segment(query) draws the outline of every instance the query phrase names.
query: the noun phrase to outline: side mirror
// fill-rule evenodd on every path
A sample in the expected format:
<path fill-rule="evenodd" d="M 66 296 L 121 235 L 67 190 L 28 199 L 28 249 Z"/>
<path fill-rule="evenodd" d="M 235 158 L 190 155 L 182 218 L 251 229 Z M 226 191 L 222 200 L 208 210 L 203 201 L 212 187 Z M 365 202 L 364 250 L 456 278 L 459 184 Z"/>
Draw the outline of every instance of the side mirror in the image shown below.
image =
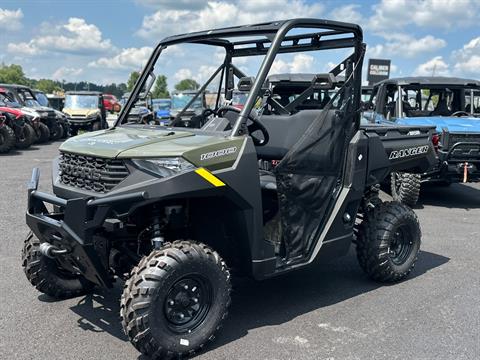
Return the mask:
<path fill-rule="evenodd" d="M 255 77 L 243 77 L 239 79 L 238 84 L 237 86 L 239 91 L 247 92 L 251 92 L 250 91 L 255 81 Z"/>

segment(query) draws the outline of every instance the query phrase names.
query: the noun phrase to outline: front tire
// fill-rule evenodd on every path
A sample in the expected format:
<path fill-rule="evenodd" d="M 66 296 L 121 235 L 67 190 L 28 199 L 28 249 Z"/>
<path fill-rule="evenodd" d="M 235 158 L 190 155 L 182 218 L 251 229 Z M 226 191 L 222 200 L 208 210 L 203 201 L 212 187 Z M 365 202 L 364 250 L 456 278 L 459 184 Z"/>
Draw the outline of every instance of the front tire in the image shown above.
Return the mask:
<path fill-rule="evenodd" d="M 412 270 L 416 262 L 421 242 L 421 232 L 418 218 L 412 209 L 405 205 L 397 202 L 388 202 L 379 205 L 364 214 L 364 218 L 358 229 L 357 238 L 357 258 L 362 269 L 374 280 L 382 282 L 395 282 L 404 279 Z"/>
<path fill-rule="evenodd" d="M 176 241 L 165 245 L 159 250 L 155 250 L 141 260 L 137 267 L 133 269 L 130 279 L 126 282 L 121 301 L 121 316 L 123 329 L 136 349 L 146 356 L 157 358 L 191 355 L 202 348 L 212 339 L 227 315 L 227 310 L 230 303 L 230 274 L 224 262 L 217 253 L 204 244 L 188 241 Z"/>
<path fill-rule="evenodd" d="M 50 137 L 50 131 L 47 125 L 41 122 L 39 124 L 39 131 L 40 135 L 38 141 L 38 143 L 44 143 L 48 141 Z"/>
<path fill-rule="evenodd" d="M 6 153 L 10 151 L 14 146 L 15 144 L 15 133 L 9 126 L 5 125 L 0 127 L 0 153 Z"/>
<path fill-rule="evenodd" d="M 101 122 L 100 120 L 96 121 L 92 124 L 92 131 L 97 131 L 102 129 Z"/>
<path fill-rule="evenodd" d="M 54 298 L 61 299 L 75 297 L 91 292 L 95 285 L 79 275 L 68 273 L 60 268 L 56 261 L 41 254 L 40 249 L 40 241 L 30 232 L 24 242 L 24 246 L 22 250 L 22 267 L 27 278 L 30 282 L 37 290 Z"/>
<path fill-rule="evenodd" d="M 19 135 L 16 139 L 15 147 L 19 149 L 26 149 L 28 148 L 34 143 L 36 135 L 35 134 L 35 130 L 29 124 L 25 124 L 22 129 L 20 136 Z"/>
<path fill-rule="evenodd" d="M 417 203 L 419 197 L 421 185 L 421 178 L 419 174 L 415 174 L 399 172 L 391 172 L 391 194 L 394 200 L 398 201 L 412 207 Z"/>
<path fill-rule="evenodd" d="M 63 136 L 63 128 L 60 123 L 55 123 L 50 129 L 50 139 L 54 141 L 61 139 Z"/>

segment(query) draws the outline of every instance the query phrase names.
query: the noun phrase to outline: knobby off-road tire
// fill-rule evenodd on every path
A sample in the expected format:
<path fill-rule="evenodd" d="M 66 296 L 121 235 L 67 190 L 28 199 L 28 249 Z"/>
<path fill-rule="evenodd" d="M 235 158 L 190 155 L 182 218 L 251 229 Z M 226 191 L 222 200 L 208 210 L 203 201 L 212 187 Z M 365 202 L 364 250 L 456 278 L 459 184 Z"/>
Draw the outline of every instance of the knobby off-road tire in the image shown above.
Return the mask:
<path fill-rule="evenodd" d="M 50 131 L 47 125 L 41 122 L 39 124 L 39 136 L 38 143 L 43 143 L 47 142 L 50 138 Z"/>
<path fill-rule="evenodd" d="M 63 133 L 62 138 L 67 138 L 69 135 L 69 127 L 67 123 L 61 123 L 61 125 L 63 129 Z"/>
<path fill-rule="evenodd" d="M 391 172 L 391 194 L 394 200 L 398 201 L 412 207 L 417 203 L 419 197 L 421 185 L 421 178 L 419 174 L 415 174 L 400 172 Z"/>
<path fill-rule="evenodd" d="M 34 142 L 36 137 L 34 128 L 28 124 L 25 124 L 22 129 L 20 136 L 16 138 L 16 142 L 15 144 L 16 148 L 21 149 L 26 149 L 30 147 Z"/>
<path fill-rule="evenodd" d="M 15 134 L 13 130 L 8 126 L 4 126 L 0 127 L 0 153 L 6 153 L 8 152 L 14 147 L 16 138 L 15 139 Z"/>
<path fill-rule="evenodd" d="M 362 269 L 374 280 L 382 282 L 395 282 L 404 279 L 412 270 L 416 262 L 421 242 L 421 232 L 419 222 L 416 215 L 412 209 L 405 205 L 397 202 L 386 202 L 378 205 L 364 214 L 363 222 L 358 226 L 357 241 L 357 258 Z"/>
<path fill-rule="evenodd" d="M 206 245 L 191 241 L 177 241 L 165 244 L 160 250 L 155 250 L 141 260 L 137 267 L 132 270 L 131 277 L 127 280 L 121 300 L 121 318 L 124 331 L 137 350 L 154 359 L 163 359 L 193 354 L 201 349 L 212 340 L 226 317 L 229 304 L 231 287 L 229 271 L 220 256 Z"/>
<path fill-rule="evenodd" d="M 79 296 L 90 292 L 94 289 L 94 284 L 85 279 L 80 275 L 72 274 L 60 269 L 56 261 L 41 254 L 39 249 L 40 245 L 40 241 L 30 232 L 25 240 L 22 252 L 22 264 L 26 277 L 37 290 L 50 296 L 59 299 L 69 298 Z"/>
<path fill-rule="evenodd" d="M 54 141 L 61 139 L 63 136 L 63 128 L 60 123 L 55 123 L 50 129 L 50 139 Z"/>

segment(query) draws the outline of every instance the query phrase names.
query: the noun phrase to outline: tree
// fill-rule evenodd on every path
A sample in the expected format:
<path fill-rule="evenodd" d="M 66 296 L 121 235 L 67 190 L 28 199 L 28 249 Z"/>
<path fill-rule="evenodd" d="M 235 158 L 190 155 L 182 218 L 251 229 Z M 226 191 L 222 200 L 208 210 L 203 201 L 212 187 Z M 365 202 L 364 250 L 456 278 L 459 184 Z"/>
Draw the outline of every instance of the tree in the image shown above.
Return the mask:
<path fill-rule="evenodd" d="M 178 91 L 191 90 L 196 90 L 201 86 L 193 79 L 184 79 L 175 85 L 175 89 Z"/>
<path fill-rule="evenodd" d="M 156 80 L 154 88 L 152 95 L 153 98 L 166 98 L 170 97 L 170 95 L 167 88 L 167 77 L 163 75 L 159 75 L 156 79 Z"/>
<path fill-rule="evenodd" d="M 16 84 L 27 85 L 29 80 L 26 78 L 22 68 L 20 65 L 12 64 L 8 66 L 4 65 L 0 66 L 0 83 Z"/>
<path fill-rule="evenodd" d="M 140 72 L 136 71 L 132 71 L 134 72 L 131 72 L 130 76 L 127 82 L 127 89 L 128 91 L 132 91 L 134 86 L 136 82 L 140 76 Z"/>
<path fill-rule="evenodd" d="M 53 92 L 61 90 L 61 88 L 58 84 L 58 83 L 52 80 L 48 79 L 41 79 L 36 82 L 35 87 L 40 90 L 46 93 L 53 93 Z"/>

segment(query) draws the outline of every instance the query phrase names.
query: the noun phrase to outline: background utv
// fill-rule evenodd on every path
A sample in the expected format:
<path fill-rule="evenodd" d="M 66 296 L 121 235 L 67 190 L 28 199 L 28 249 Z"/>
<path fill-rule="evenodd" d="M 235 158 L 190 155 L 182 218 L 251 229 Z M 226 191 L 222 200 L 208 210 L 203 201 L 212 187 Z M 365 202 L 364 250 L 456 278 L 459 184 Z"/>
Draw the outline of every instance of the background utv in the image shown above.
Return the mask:
<path fill-rule="evenodd" d="M 204 347 L 212 339 L 226 317 L 230 299 L 230 271 L 262 280 L 309 265 L 316 259 L 330 259 L 345 254 L 355 240 L 360 266 L 375 280 L 389 282 L 401 280 L 412 270 L 419 250 L 421 234 L 417 218 L 412 210 L 396 202 L 384 203 L 378 198 L 376 185 L 392 170 L 425 171 L 433 160 L 430 127 L 401 127 L 373 126 L 360 129 L 360 93 L 362 62 L 365 51 L 361 28 L 357 25 L 314 19 L 290 20 L 193 33 L 166 38 L 155 49 L 113 128 L 72 138 L 60 146 L 60 158 L 53 163 L 55 196 L 37 191 L 39 171 L 34 170 L 28 193 L 27 223 L 32 231 L 26 239 L 23 251 L 23 266 L 28 279 L 38 290 L 55 297 L 73 296 L 90 291 L 94 285 L 110 287 L 117 277 L 126 281 L 121 301 L 121 320 L 125 332 L 138 351 L 155 358 L 190 355 Z M 202 113 L 207 123 L 200 130 L 175 126 L 184 120 L 178 114 L 171 127 L 130 123 L 129 114 L 141 92 L 150 90 L 156 61 L 166 47 L 183 43 L 193 43 L 225 49 L 224 61 L 190 101 L 197 99 L 216 75 L 222 74 L 217 96 L 230 102 L 237 78 L 238 88 L 250 93 L 242 110 L 217 103 L 214 109 Z M 329 73 L 315 75 L 309 87 L 298 97 L 300 101 L 318 90 L 334 90 L 331 100 L 321 109 L 300 110 L 294 106 L 279 105 L 264 82 L 277 54 L 348 48 L 353 52 Z M 232 64 L 232 57 L 263 56 L 263 61 L 256 78 L 248 77 Z M 342 73 L 346 76 L 343 85 L 335 90 L 335 77 Z M 390 156 L 406 149 L 417 149 L 407 156 Z M 54 212 L 47 210 L 45 203 L 54 205 Z M 269 114 L 262 113 L 268 103 Z M 255 104 L 262 105 L 254 112 Z"/>

